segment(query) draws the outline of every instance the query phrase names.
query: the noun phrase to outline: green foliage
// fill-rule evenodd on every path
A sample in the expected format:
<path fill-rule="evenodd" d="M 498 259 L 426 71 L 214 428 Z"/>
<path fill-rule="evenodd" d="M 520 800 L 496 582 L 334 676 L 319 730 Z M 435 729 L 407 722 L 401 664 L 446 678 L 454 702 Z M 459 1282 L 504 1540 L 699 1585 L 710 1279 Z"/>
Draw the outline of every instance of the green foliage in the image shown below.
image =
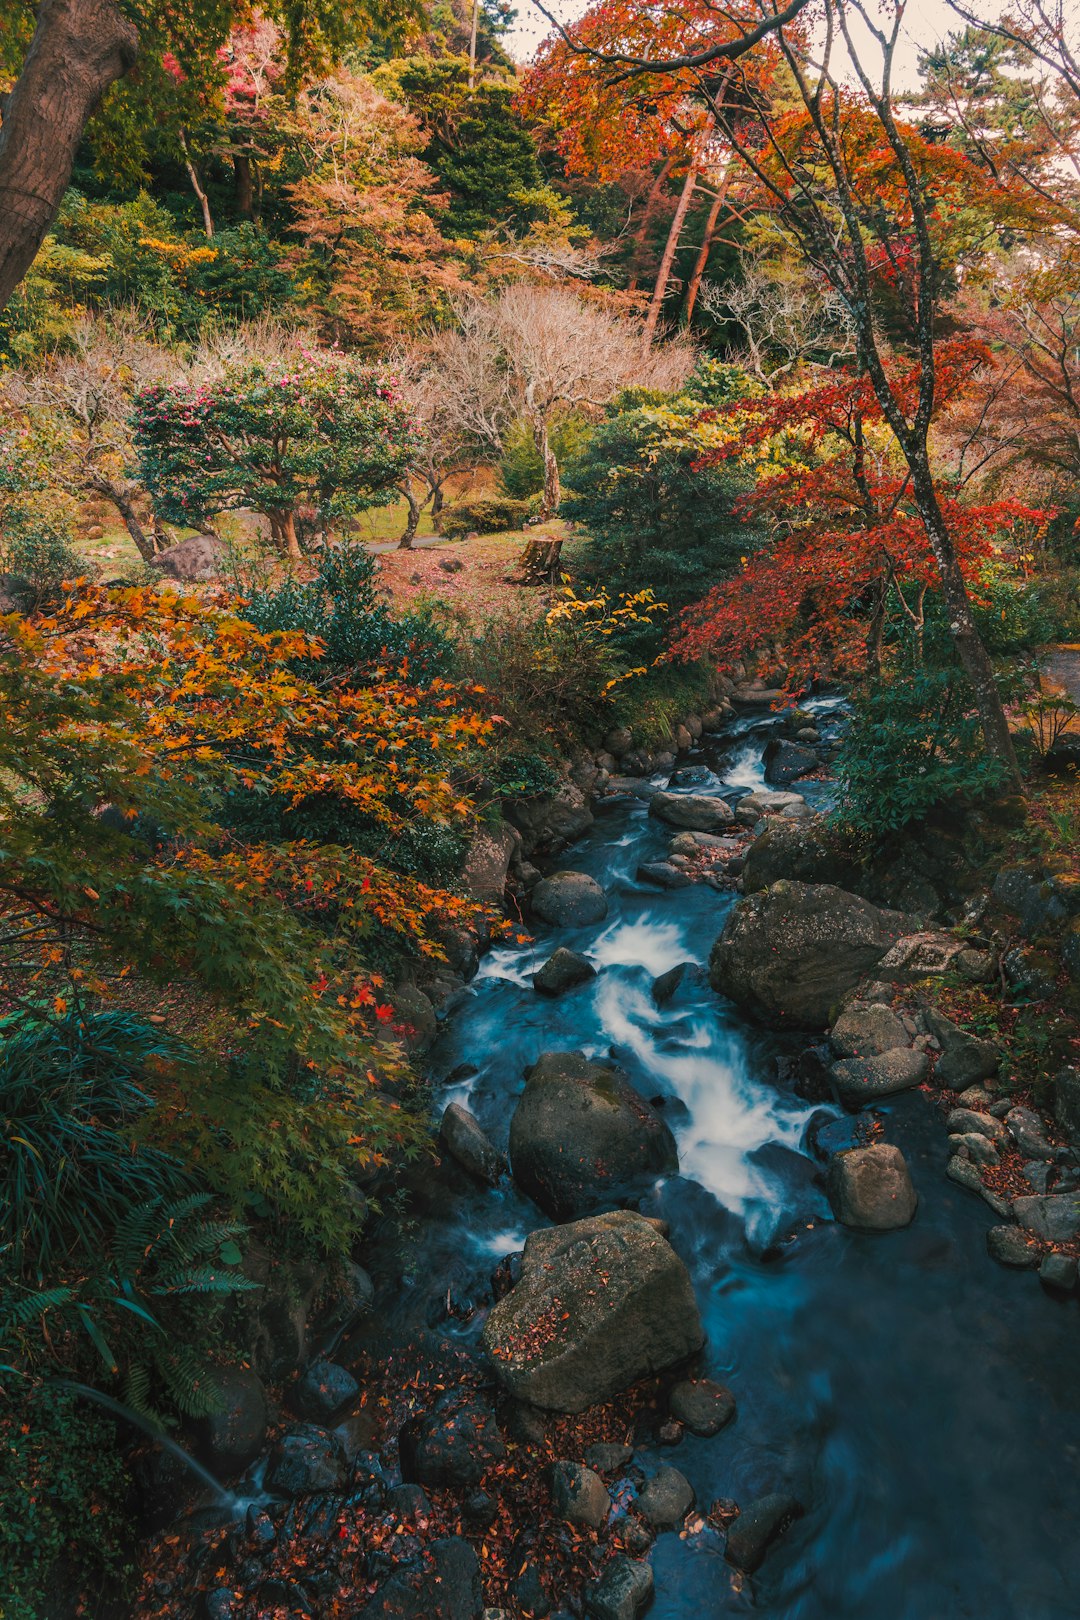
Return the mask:
<path fill-rule="evenodd" d="M 619 679 L 626 667 L 625 654 L 616 641 L 600 636 L 584 616 L 568 616 L 550 624 L 544 616 L 533 620 L 509 611 L 486 622 L 466 640 L 461 653 L 473 679 L 496 696 L 500 714 L 507 723 L 505 754 L 497 741 L 484 758 L 484 777 L 512 779 L 520 773 L 544 780 L 538 761 L 521 758 L 521 737 L 528 737 L 542 751 L 552 753 L 570 750 L 584 742 L 599 743 L 615 712 L 608 684 Z"/>
<path fill-rule="evenodd" d="M 36 605 L 57 594 L 63 581 L 72 580 L 88 572 L 88 566 L 75 550 L 69 526 L 59 519 L 30 511 L 16 503 L 0 509 L 0 573 L 8 573 L 30 585 L 28 606 Z"/>
<path fill-rule="evenodd" d="M 992 568 L 980 583 L 974 608 L 977 625 L 988 651 L 994 656 L 1003 657 L 1034 651 L 1050 643 L 1074 639 L 1080 632 L 1080 598 L 1076 576 L 1068 573 L 1022 580 L 1000 568 Z"/>
<path fill-rule="evenodd" d="M 272 525 L 290 525 L 298 503 L 309 502 L 324 523 L 391 501 L 415 451 L 411 419 L 386 378 L 333 354 L 298 355 L 294 359 L 230 368 L 217 381 L 168 387 L 154 386 L 137 395 L 133 436 L 142 476 L 165 517 L 189 524 L 243 505 L 269 515 Z"/>
<path fill-rule="evenodd" d="M 175 1196 L 190 1189 L 190 1178 L 175 1158 L 152 1148 L 132 1149 L 131 1129 L 154 1104 L 146 1088 L 150 1071 L 192 1064 L 194 1054 L 181 1043 L 122 1011 L 85 1017 L 71 1011 L 55 1022 L 0 1024 L 0 1129 L 8 1148 L 0 1164 L 0 1248 L 8 1268 L 21 1277 L 40 1278 L 67 1266 L 83 1269 L 96 1265 L 112 1233 L 132 1205 Z"/>
<path fill-rule="evenodd" d="M 544 489 L 544 464 L 531 429 L 526 421 L 520 418 L 507 436 L 498 468 L 499 486 L 506 495 L 517 500 L 526 500 Z M 550 444 L 560 468 L 583 452 L 590 434 L 590 425 L 581 413 L 571 411 L 554 420 L 549 431 Z"/>
<path fill-rule="evenodd" d="M 686 665 L 663 662 L 651 666 L 640 678 L 621 683 L 614 691 L 616 723 L 632 728 L 636 745 L 652 749 L 670 741 L 683 717 L 708 707 L 714 698 L 709 684 L 715 673 L 707 663 Z"/>
<path fill-rule="evenodd" d="M 765 391 L 762 385 L 742 368 L 719 360 L 707 352 L 700 358 L 684 389 L 685 395 L 707 407 L 718 407 L 739 400 L 760 397 Z"/>
<path fill-rule="evenodd" d="M 390 94 L 397 94 L 420 121 L 429 141 L 422 155 L 450 196 L 443 224 L 446 236 L 475 239 L 503 225 L 521 229 L 534 217 L 521 198 L 542 184 L 535 142 L 514 109 L 514 83 L 493 82 L 484 76 L 470 92 L 468 61 L 460 57 L 435 59 L 423 55 L 392 64 L 376 75 L 376 82 Z"/>
<path fill-rule="evenodd" d="M 561 513 L 582 523 L 592 538 L 589 571 L 615 591 L 635 591 L 647 582 L 675 613 L 739 567 L 740 558 L 757 548 L 761 536 L 751 524 L 735 515 L 734 502 L 750 485 L 750 478 L 733 459 L 699 466 L 704 446 L 697 427 L 698 405 L 681 396 L 664 407 L 642 407 L 614 413 L 594 429 L 579 457 L 565 467 L 567 484 L 575 491 L 562 502 Z"/>
<path fill-rule="evenodd" d="M 469 501 L 459 502 L 443 510 L 439 517 L 439 531 L 448 538 L 460 538 L 473 531 L 480 535 L 521 529 L 532 511 L 528 501 L 507 496 L 488 496 Z"/>
<path fill-rule="evenodd" d="M 52 1620 L 68 1607 L 57 1589 L 122 1596 L 131 1573 L 132 1545 L 130 1518 L 131 1482 L 117 1449 L 115 1424 L 64 1388 L 42 1385 L 16 1404 L 9 1401 L 0 1411 L 0 1498 L 5 1506 L 0 1518 L 0 1602 L 5 1620 Z"/>
<path fill-rule="evenodd" d="M 845 734 L 837 764 L 841 788 L 836 817 L 843 826 L 876 840 L 927 818 L 931 813 L 955 801 L 966 802 L 993 794 L 1003 780 L 1002 766 L 986 754 L 982 733 L 965 680 L 955 669 L 932 664 L 870 683 L 855 698 L 851 720 Z"/>

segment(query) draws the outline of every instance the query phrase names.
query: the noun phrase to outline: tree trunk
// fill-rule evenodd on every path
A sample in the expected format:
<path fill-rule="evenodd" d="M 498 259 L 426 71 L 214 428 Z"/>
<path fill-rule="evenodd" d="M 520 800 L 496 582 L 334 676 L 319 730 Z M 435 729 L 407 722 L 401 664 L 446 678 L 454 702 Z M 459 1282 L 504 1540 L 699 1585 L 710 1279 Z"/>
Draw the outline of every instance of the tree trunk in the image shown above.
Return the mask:
<path fill-rule="evenodd" d="M 144 561 L 151 562 L 157 556 L 159 548 L 153 536 L 147 534 L 135 511 L 133 504 L 126 491 L 121 486 L 103 476 L 90 479 L 90 487 L 112 503 L 120 515 L 130 536 Z"/>
<path fill-rule="evenodd" d="M 204 232 L 209 241 L 213 238 L 214 230 L 208 197 L 203 187 L 197 170 L 189 154 L 185 131 L 180 131 L 180 144 L 184 157 L 185 166 L 195 195 L 200 205 L 202 215 Z"/>
<path fill-rule="evenodd" d="M 238 218 L 253 221 L 255 217 L 254 190 L 251 159 L 247 152 L 236 152 L 233 157 L 234 183 L 234 209 Z"/>
<path fill-rule="evenodd" d="M 561 555 L 562 539 L 545 536 L 530 540 L 519 557 L 517 579 L 520 584 L 538 585 L 552 582 L 558 569 Z"/>
<path fill-rule="evenodd" d="M 630 261 L 631 272 L 627 284 L 628 290 L 632 291 L 636 289 L 640 276 L 640 260 L 643 256 L 649 227 L 655 214 L 657 205 L 673 165 L 673 159 L 670 155 L 665 160 L 661 168 L 655 177 L 646 198 L 641 219 L 633 235 L 633 249 Z"/>
<path fill-rule="evenodd" d="M 701 162 L 699 153 L 695 151 L 691 158 L 678 204 L 672 220 L 649 306 L 643 331 L 643 347 L 648 348 L 654 339 L 658 322 L 670 279 L 672 267 L 680 236 L 693 195 Z"/>
<path fill-rule="evenodd" d="M 296 562 L 302 561 L 302 556 L 295 524 L 295 514 L 291 508 L 279 508 L 267 511 L 266 515 L 270 523 L 272 542 L 279 553 Z"/>
<path fill-rule="evenodd" d="M 397 486 L 407 503 L 408 513 L 405 527 L 398 544 L 398 549 L 411 549 L 417 532 L 421 509 L 410 484 L 406 482 L 401 485 Z"/>
<path fill-rule="evenodd" d="M 556 457 L 551 447 L 546 416 L 536 418 L 534 425 L 534 442 L 543 462 L 544 476 L 542 503 L 539 515 L 541 521 L 547 521 L 556 515 L 561 498 L 561 481 Z"/>
<path fill-rule="evenodd" d="M 683 324 L 688 326 L 691 321 L 710 253 L 719 215 L 726 199 L 730 172 L 730 165 L 722 175 L 707 218 L 700 247 L 687 287 L 681 319 Z"/>
<path fill-rule="evenodd" d="M 110 0 L 42 0 L 33 37 L 19 77 L 6 101 L 0 133 L 0 310 L 5 306 L 33 260 L 55 217 L 70 178 L 74 156 L 86 125 L 108 87 L 127 73 L 138 55 L 138 31 Z"/>
<path fill-rule="evenodd" d="M 950 622 L 949 627 L 958 656 L 972 687 L 988 753 L 1005 767 L 1012 786 L 1019 791 L 1021 780 L 1016 753 L 992 665 L 975 623 L 967 590 L 949 531 L 939 504 L 927 456 L 916 446 L 903 446 L 912 477 L 912 491 L 937 565 Z"/>

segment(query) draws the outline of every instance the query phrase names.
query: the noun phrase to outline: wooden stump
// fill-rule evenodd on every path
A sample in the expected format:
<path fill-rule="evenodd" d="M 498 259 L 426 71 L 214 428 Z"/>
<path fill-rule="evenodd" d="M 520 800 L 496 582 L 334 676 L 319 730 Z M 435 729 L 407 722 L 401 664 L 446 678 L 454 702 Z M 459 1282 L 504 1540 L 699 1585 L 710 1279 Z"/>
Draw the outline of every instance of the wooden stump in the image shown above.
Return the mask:
<path fill-rule="evenodd" d="M 528 541 L 519 559 L 516 582 L 526 585 L 540 585 L 552 583 L 558 572 L 563 541 L 559 538 L 542 537 Z"/>

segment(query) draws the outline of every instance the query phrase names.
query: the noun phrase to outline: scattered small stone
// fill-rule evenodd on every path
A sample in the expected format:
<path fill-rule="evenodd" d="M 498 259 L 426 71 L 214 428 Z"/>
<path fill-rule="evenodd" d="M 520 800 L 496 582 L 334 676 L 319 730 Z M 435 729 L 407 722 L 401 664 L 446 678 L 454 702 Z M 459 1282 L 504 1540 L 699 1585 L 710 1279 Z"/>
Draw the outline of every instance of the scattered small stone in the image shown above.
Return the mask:
<path fill-rule="evenodd" d="M 998 1225 L 988 1229 L 986 1241 L 989 1255 L 1003 1266 L 1019 1269 L 1032 1269 L 1039 1265 L 1039 1250 L 1026 1231 L 1013 1225 Z"/>
<path fill-rule="evenodd" d="M 673 1448 L 682 1442 L 684 1435 L 684 1426 L 671 1418 L 661 1423 L 657 1431 L 656 1440 L 659 1446 L 667 1448 Z"/>
<path fill-rule="evenodd" d="M 232 1620 L 237 1611 L 234 1592 L 230 1589 L 222 1587 L 208 1591 L 203 1598 L 203 1608 L 207 1620 Z"/>
<path fill-rule="evenodd" d="M 632 1516 L 628 1516 L 621 1521 L 619 1528 L 619 1538 L 626 1552 L 634 1556 L 646 1556 L 651 1549 L 656 1533 L 642 1520 Z"/>
<path fill-rule="evenodd" d="M 535 1563 L 530 1562 L 513 1583 L 512 1589 L 516 1609 L 528 1620 L 543 1620 L 551 1613 L 551 1602 L 543 1588 L 539 1570 Z"/>
<path fill-rule="evenodd" d="M 716 1434 L 734 1417 L 736 1409 L 735 1398 L 727 1388 L 710 1380 L 683 1380 L 674 1386 L 669 1396 L 669 1409 L 674 1417 L 694 1434 L 703 1437 L 710 1437 Z"/>
<path fill-rule="evenodd" d="M 1021 1168 L 1023 1175 L 1035 1194 L 1044 1195 L 1048 1192 L 1052 1167 L 1044 1160 L 1032 1160 L 1024 1163 Z"/>
<path fill-rule="evenodd" d="M 653 1596 L 654 1584 L 652 1570 L 648 1564 L 619 1555 L 608 1564 L 599 1581 L 586 1596 L 587 1610 L 599 1620 L 637 1620 L 646 1610 Z"/>
<path fill-rule="evenodd" d="M 640 864 L 635 871 L 637 879 L 668 890 L 672 890 L 689 886 L 691 880 L 687 873 L 669 861 L 655 861 Z"/>
<path fill-rule="evenodd" d="M 661 1467 L 646 1483 L 636 1499 L 635 1506 L 645 1519 L 657 1530 L 674 1529 L 680 1524 L 694 1503 L 694 1490 L 682 1472 L 670 1467 Z"/>
<path fill-rule="evenodd" d="M 1000 1157 L 994 1142 L 979 1131 L 949 1135 L 949 1143 L 952 1151 L 968 1158 L 976 1164 L 996 1165 L 1000 1163 Z"/>
<path fill-rule="evenodd" d="M 339 1439 L 328 1430 L 312 1425 L 296 1425 L 284 1432 L 275 1449 L 268 1481 L 271 1488 L 289 1497 L 339 1491 L 344 1484 L 346 1473 L 343 1448 Z"/>
<path fill-rule="evenodd" d="M 439 558 L 439 567 L 446 572 L 450 574 L 456 574 L 462 572 L 465 566 L 463 561 L 459 558 L 455 557 Z"/>
<path fill-rule="evenodd" d="M 1000 1068 L 1001 1050 L 995 1043 L 977 1038 L 964 1030 L 933 1008 L 927 1008 L 924 1014 L 928 1031 L 940 1042 L 942 1053 L 935 1070 L 935 1079 L 940 1086 L 959 1092 L 980 1081 L 994 1077 Z"/>
<path fill-rule="evenodd" d="M 949 1161 L 946 1172 L 950 1179 L 981 1196 L 991 1209 L 1002 1218 L 1010 1218 L 1012 1211 L 1010 1201 L 993 1190 L 984 1183 L 977 1167 L 959 1155 L 953 1155 Z"/>
<path fill-rule="evenodd" d="M 1069 1242 L 1080 1235 L 1080 1196 L 1074 1193 L 1019 1197 L 1013 1200 L 1012 1213 L 1021 1225 L 1035 1232 L 1038 1237 L 1049 1243 Z"/>
<path fill-rule="evenodd" d="M 1033 1110 L 1022 1107 L 1013 1107 L 1005 1117 L 1005 1124 L 1019 1149 L 1028 1159 L 1053 1160 L 1057 1150 L 1046 1138 L 1042 1119 Z"/>
<path fill-rule="evenodd" d="M 841 1058 L 877 1057 L 894 1049 L 907 1047 L 915 1031 L 907 1031 L 902 1020 L 890 1007 L 882 1005 L 848 1006 L 835 1023 L 830 1033 L 830 1039 L 834 1049 Z"/>
<path fill-rule="evenodd" d="M 967 1088 L 957 1098 L 957 1108 L 979 1112 L 989 1112 L 995 1099 L 993 1094 L 980 1085 L 976 1085 Z"/>
<path fill-rule="evenodd" d="M 1007 1139 L 1007 1134 L 1002 1124 L 989 1113 L 964 1107 L 959 1107 L 950 1111 L 947 1117 L 946 1127 L 950 1135 L 960 1135 L 978 1132 L 998 1145 L 1003 1145 Z"/>
<path fill-rule="evenodd" d="M 607 1489 L 598 1474 L 590 1468 L 573 1462 L 557 1461 L 551 1467 L 551 1487 L 554 1509 L 559 1516 L 569 1522 L 597 1529 L 605 1523 L 611 1508 L 611 1501 Z"/>
<path fill-rule="evenodd" d="M 797 1499 L 784 1493 L 773 1493 L 757 1499 L 744 1508 L 729 1530 L 725 1555 L 729 1561 L 747 1573 L 752 1573 L 758 1569 L 771 1545 L 793 1521 L 802 1516 L 804 1509 Z"/>
<path fill-rule="evenodd" d="M 598 1442 L 589 1446 L 585 1453 L 585 1461 L 589 1467 L 600 1473 L 612 1473 L 625 1466 L 632 1460 L 634 1454 L 632 1446 L 616 1443 Z"/>
<path fill-rule="evenodd" d="M 712 1503 L 709 1510 L 708 1517 L 711 1522 L 724 1528 L 739 1516 L 740 1510 L 738 1503 L 734 1499 L 724 1498 L 717 1498 Z"/>
<path fill-rule="evenodd" d="M 1078 1263 L 1075 1257 L 1054 1253 L 1045 1257 L 1039 1265 L 1039 1279 L 1051 1292 L 1070 1293 L 1075 1290 L 1078 1277 Z"/>
<path fill-rule="evenodd" d="M 409 1519 L 415 1521 L 428 1518 L 432 1512 L 430 1501 L 425 1493 L 419 1485 L 406 1483 L 393 1487 L 387 1494 L 385 1501 L 386 1510 L 400 1519 Z M 465 1509 L 468 1514 L 472 1497 L 465 1502 Z"/>
<path fill-rule="evenodd" d="M 929 1071 L 929 1060 L 925 1053 L 906 1048 L 888 1050 L 879 1056 L 842 1059 L 831 1066 L 829 1073 L 842 1100 L 848 1104 L 859 1105 L 866 1100 L 892 1095 L 919 1085 L 926 1079 Z"/>

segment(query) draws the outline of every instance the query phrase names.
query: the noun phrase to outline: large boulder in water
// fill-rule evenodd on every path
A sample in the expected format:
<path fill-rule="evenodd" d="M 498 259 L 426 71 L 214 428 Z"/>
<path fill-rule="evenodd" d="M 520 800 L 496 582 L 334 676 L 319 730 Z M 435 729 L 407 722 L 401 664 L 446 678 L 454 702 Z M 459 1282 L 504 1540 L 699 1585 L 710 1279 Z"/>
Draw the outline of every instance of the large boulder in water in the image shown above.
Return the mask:
<path fill-rule="evenodd" d="M 585 926 L 602 920 L 607 916 L 608 904 L 601 886 L 587 874 L 571 870 L 562 870 L 540 881 L 532 891 L 530 897 L 532 908 L 536 915 L 549 924 L 568 927 Z"/>
<path fill-rule="evenodd" d="M 787 739 L 773 738 L 766 744 L 763 754 L 765 782 L 771 786 L 785 788 L 793 781 L 816 769 L 821 762 L 820 757 L 812 748 Z"/>
<path fill-rule="evenodd" d="M 913 1218 L 917 1205 L 917 1198 L 904 1155 L 896 1145 L 880 1142 L 868 1146 L 849 1149 L 834 1155 L 827 1174 L 826 1191 L 836 1218 L 845 1225 L 866 1230 L 885 1231 L 907 1226 Z"/>
<path fill-rule="evenodd" d="M 641 1177 L 678 1170 L 678 1153 L 670 1128 L 631 1085 L 622 1070 L 593 1062 L 576 1052 L 551 1052 L 543 1054 L 528 1072 L 528 1081 L 511 1121 L 509 1144 L 512 1169 L 516 1182 L 554 1219 L 570 1219 L 588 1211 L 607 1195 Z"/>
<path fill-rule="evenodd" d="M 690 794 L 662 791 L 650 796 L 650 814 L 668 825 L 687 830 L 709 833 L 717 833 L 734 822 L 734 813 L 730 805 L 722 798 L 703 794 Z"/>
<path fill-rule="evenodd" d="M 752 1016 L 808 1029 L 824 1029 L 846 996 L 886 955 L 897 939 L 910 929 L 911 920 L 899 913 L 881 909 L 860 897 L 830 885 L 782 881 L 743 899 L 733 910 L 712 950 L 709 982 Z"/>
<path fill-rule="evenodd" d="M 514 1397 L 548 1410 L 574 1414 L 611 1397 L 644 1376 L 682 1362 L 701 1348 L 704 1336 L 694 1292 L 685 1266 L 651 1222 L 632 1211 L 615 1211 L 558 1227 L 537 1231 L 526 1240 L 519 1283 L 489 1314 L 483 1340 L 500 1382 Z"/>

